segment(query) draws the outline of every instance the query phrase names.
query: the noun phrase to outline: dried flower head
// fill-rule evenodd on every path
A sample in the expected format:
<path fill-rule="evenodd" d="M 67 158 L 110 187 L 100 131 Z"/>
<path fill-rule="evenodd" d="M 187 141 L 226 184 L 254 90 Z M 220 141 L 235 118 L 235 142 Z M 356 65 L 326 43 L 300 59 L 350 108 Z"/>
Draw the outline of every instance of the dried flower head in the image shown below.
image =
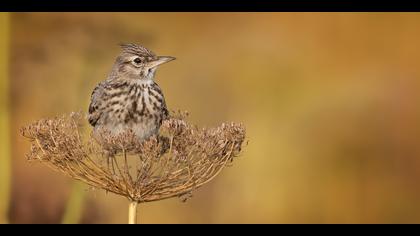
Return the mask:
<path fill-rule="evenodd" d="M 130 201 L 141 202 L 155 201 L 177 196 L 185 199 L 190 196 L 193 190 L 210 181 L 240 153 L 245 136 L 245 129 L 242 124 L 225 123 L 216 128 L 200 129 L 186 121 L 187 113 L 177 112 L 162 124 L 159 134 L 144 141 L 139 141 L 130 130 L 116 137 L 104 132 L 98 137 L 91 136 L 85 137 L 81 136 L 84 118 L 79 112 L 52 119 L 43 119 L 21 129 L 22 135 L 31 141 L 31 149 L 27 156 L 30 161 L 39 161 L 75 179 L 80 180 L 92 186 L 127 197 Z"/>

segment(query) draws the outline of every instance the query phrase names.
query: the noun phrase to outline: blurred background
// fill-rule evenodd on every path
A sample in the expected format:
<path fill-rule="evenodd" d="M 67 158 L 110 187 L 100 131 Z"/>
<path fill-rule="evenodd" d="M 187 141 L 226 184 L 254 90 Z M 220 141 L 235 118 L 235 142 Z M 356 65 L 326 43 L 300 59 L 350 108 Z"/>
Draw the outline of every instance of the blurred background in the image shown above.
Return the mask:
<path fill-rule="evenodd" d="M 158 69 L 156 80 L 164 91 L 169 109 L 189 110 L 191 121 L 201 126 L 214 126 L 225 121 L 243 122 L 247 128 L 248 145 L 241 156 L 212 182 L 193 193 L 193 197 L 184 204 L 177 198 L 139 205 L 139 222 L 144 223 L 420 223 L 420 190 L 417 183 L 420 177 L 420 129 L 420 14 L 413 13 L 11 13 L 0 13 L 0 20 L 0 128 L 0 221 L 14 223 L 125 223 L 127 219 L 127 199 L 91 189 L 40 164 L 27 162 L 25 156 L 29 149 L 29 142 L 19 135 L 19 129 L 33 121 L 75 111 L 87 111 L 91 92 L 97 83 L 106 78 L 120 49 L 118 43 L 133 42 L 144 45 L 158 54 L 176 56 L 177 60 Z"/>

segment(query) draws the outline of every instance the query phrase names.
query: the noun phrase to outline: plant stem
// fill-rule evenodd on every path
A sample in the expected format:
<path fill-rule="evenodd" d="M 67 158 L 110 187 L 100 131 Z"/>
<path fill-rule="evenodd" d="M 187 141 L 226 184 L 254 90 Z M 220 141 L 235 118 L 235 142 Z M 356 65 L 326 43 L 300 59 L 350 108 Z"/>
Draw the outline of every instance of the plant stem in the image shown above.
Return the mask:
<path fill-rule="evenodd" d="M 128 223 L 131 224 L 136 224 L 137 222 L 137 208 L 138 202 L 134 201 L 133 201 L 131 202 L 130 203 L 129 208 L 129 212 Z"/>
<path fill-rule="evenodd" d="M 8 223 L 8 217 L 10 200 L 11 190 L 11 166 L 10 135 L 9 131 L 10 125 L 9 114 L 10 110 L 9 97 L 8 63 L 9 57 L 9 13 L 0 13 L 0 35 L 3 35 L 0 38 L 0 131 L 1 129 L 0 136 L 0 224 Z"/>
<path fill-rule="evenodd" d="M 83 205 L 85 194 L 85 186 L 82 182 L 74 181 L 69 199 L 68 199 L 64 215 L 63 214 L 62 223 L 65 224 L 78 224 L 82 216 L 83 210 Z"/>

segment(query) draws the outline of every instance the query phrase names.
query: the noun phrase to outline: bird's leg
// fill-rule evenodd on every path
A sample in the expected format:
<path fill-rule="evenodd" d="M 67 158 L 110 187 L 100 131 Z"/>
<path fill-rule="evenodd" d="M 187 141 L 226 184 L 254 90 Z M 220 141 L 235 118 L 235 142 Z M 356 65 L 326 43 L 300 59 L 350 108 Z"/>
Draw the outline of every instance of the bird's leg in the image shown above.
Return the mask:
<path fill-rule="evenodd" d="M 115 158 L 115 155 L 113 155 L 108 151 L 107 150 L 106 156 L 108 171 L 110 171 L 113 175 L 117 174 L 115 172 L 114 161 L 113 163 L 113 158 Z"/>

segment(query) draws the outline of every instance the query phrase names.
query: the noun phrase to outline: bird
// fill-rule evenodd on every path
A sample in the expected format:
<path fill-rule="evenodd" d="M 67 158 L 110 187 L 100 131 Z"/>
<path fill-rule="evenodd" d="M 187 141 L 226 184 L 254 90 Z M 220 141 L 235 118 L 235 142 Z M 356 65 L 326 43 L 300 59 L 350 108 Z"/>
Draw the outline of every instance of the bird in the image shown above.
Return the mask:
<path fill-rule="evenodd" d="M 158 133 L 158 131 L 164 120 L 168 118 L 169 114 L 166 104 L 163 92 L 154 79 L 156 71 L 159 66 L 175 59 L 175 57 L 169 56 L 158 56 L 150 50 L 138 44 L 130 43 L 126 44 L 120 44 L 122 51 L 117 57 L 111 71 L 106 79 L 98 83 L 91 93 L 91 99 L 88 110 L 88 121 L 93 128 L 93 133 L 97 135 L 105 131 L 113 135 L 118 135 L 130 130 L 140 140 L 144 140 Z"/>

